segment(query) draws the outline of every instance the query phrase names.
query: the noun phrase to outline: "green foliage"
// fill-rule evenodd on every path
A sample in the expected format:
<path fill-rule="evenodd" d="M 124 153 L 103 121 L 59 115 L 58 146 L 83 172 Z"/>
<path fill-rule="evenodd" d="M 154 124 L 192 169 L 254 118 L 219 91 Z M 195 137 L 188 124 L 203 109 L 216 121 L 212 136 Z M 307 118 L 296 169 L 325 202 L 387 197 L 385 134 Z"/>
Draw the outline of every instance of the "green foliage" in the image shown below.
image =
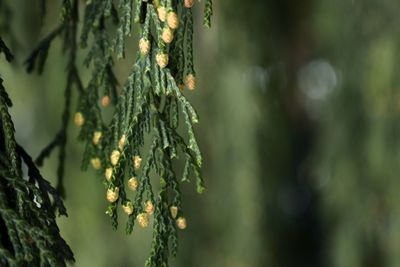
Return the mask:
<path fill-rule="evenodd" d="M 210 28 L 211 26 L 211 19 L 213 11 L 212 2 L 212 0 L 206 0 L 206 2 L 204 12 L 205 15 L 204 16 L 203 24 L 207 27 Z"/>
<path fill-rule="evenodd" d="M 42 73 L 51 43 L 58 36 L 63 36 L 63 45 L 64 51 L 68 53 L 67 78 L 67 83 L 64 92 L 65 100 L 64 111 L 62 115 L 61 125 L 60 129 L 54 138 L 42 151 L 36 160 L 36 163 L 40 166 L 42 166 L 45 158 L 50 156 L 51 152 L 57 147 L 59 147 L 59 152 L 58 156 L 59 162 L 57 173 L 58 181 L 57 188 L 61 195 L 65 194 L 62 182 L 64 178 L 64 168 L 66 153 L 68 122 L 69 122 L 71 105 L 70 106 L 72 90 L 75 87 L 81 94 L 83 91 L 83 87 L 76 64 L 76 59 L 77 45 L 76 47 L 77 37 L 78 9 L 78 1 L 74 1 L 72 4 L 68 1 L 64 1 L 62 16 L 62 23 L 45 38 L 37 46 L 26 61 L 27 72 L 32 72 L 36 67 L 37 73 Z"/>
<path fill-rule="evenodd" d="M 56 209 L 60 215 L 66 215 L 66 210 L 58 193 L 41 175 L 31 158 L 23 148 L 17 144 L 14 134 L 15 130 L 8 109 L 12 103 L 3 85 L 3 81 L 0 77 L 0 179 L 0 266 L 66 266 L 66 261 L 74 261 L 72 252 L 60 235 L 55 216 Z M 0 52 L 4 53 L 8 61 L 13 60 L 13 55 L 0 37 Z M 23 163 L 27 170 L 27 176 L 23 172 Z"/>
<path fill-rule="evenodd" d="M 77 28 L 79 15 L 79 5 L 77 0 L 64 0 L 60 25 L 39 43 L 26 62 L 28 71 L 35 69 L 41 74 L 51 44 L 55 37 L 62 36 L 64 49 L 68 53 L 69 61 L 67 68 L 67 85 L 65 91 L 65 108 L 62 119 L 62 126 L 55 138 L 42 152 L 36 161 L 40 166 L 54 148 L 59 147 L 58 189 L 62 192 L 62 183 L 64 172 L 66 134 L 70 113 L 71 90 L 74 86 L 78 92 L 78 105 L 74 120 L 80 128 L 79 139 L 86 144 L 81 168 L 86 169 L 90 163 L 100 174 L 104 175 L 104 183 L 107 189 L 107 198 L 110 203 L 106 213 L 111 217 L 113 228 L 118 226 L 118 205 L 122 206 L 129 217 L 126 227 L 127 233 L 131 233 L 136 221 L 142 226 L 147 226 L 148 217 L 154 213 L 152 252 L 145 266 L 168 266 L 168 255 L 176 256 L 177 250 L 177 228 L 186 228 L 186 220 L 183 215 L 179 182 L 195 179 L 199 194 L 205 189 L 201 173 L 202 156 L 194 132 L 193 125 L 199 122 L 197 113 L 185 96 L 183 92 L 185 86 L 192 91 L 195 87 L 195 73 L 193 61 L 193 20 L 192 7 L 184 7 L 184 1 L 135 1 L 135 8 L 132 0 L 111 1 L 97 0 L 88 1 L 84 9 L 81 36 L 78 44 Z M 125 44 L 127 36 L 131 35 L 132 19 L 140 25 L 139 51 L 128 78 L 121 89 L 113 72 L 114 57 L 121 58 L 125 56 Z M 88 48 L 84 64 L 93 71 L 87 86 L 82 85 L 75 61 L 79 44 L 83 48 Z M 106 121 L 103 117 L 103 108 L 107 108 L 110 99 L 115 105 L 112 121 Z M 211 1 L 206 1 L 204 24 L 209 27 L 212 11 Z M 179 175 L 174 167 L 181 157 L 185 164 L 183 173 Z M 170 43 L 165 37 L 165 30 L 171 31 L 174 39 Z M 138 187 L 132 187 L 129 183 L 132 179 L 138 183 Z M 150 179 L 157 176 L 159 183 L 155 183 Z M 126 209 L 133 204 L 133 210 Z"/>
<path fill-rule="evenodd" d="M 4 53 L 5 56 L 7 61 L 11 61 L 13 60 L 13 56 L 8 48 L 5 44 L 1 38 L 0 41 L 0 53 Z"/>

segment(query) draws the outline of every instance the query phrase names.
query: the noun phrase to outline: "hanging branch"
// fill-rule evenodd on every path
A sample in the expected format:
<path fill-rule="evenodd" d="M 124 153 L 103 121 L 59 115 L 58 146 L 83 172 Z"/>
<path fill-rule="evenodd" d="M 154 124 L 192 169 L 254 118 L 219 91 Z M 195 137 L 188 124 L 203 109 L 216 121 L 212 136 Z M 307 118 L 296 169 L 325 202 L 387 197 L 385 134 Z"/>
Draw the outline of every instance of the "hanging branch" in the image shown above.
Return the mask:
<path fill-rule="evenodd" d="M 14 125 L 7 109 L 13 105 L 0 79 L 0 227 L 0 266 L 66 266 L 66 261 L 74 261 L 72 251 L 60 235 L 55 216 L 55 210 L 58 210 L 59 214 L 66 215 L 66 210 L 58 193 L 41 175 L 29 155 L 21 146 L 16 143 Z M 12 60 L 13 56 L 0 37 L 0 52 L 4 52 L 8 61 Z M 24 179 L 22 163 L 27 168 L 27 179 Z"/>
<path fill-rule="evenodd" d="M 63 12 L 62 23 L 38 44 L 37 48 L 33 50 L 30 56 L 26 61 L 27 71 L 30 72 L 36 68 L 39 74 L 42 73 L 49 49 L 52 42 L 56 37 L 61 36 L 63 37 L 63 43 L 64 51 L 68 53 L 67 76 L 66 86 L 64 92 L 65 100 L 60 129 L 54 138 L 40 153 L 36 160 L 37 166 L 42 166 L 45 158 L 49 157 L 54 149 L 57 147 L 59 148 L 57 175 L 57 189 L 63 197 L 65 194 L 63 182 L 65 174 L 65 163 L 68 125 L 70 117 L 71 101 L 72 88 L 75 86 L 79 93 L 83 93 L 83 86 L 81 81 L 76 63 L 77 51 L 77 30 L 79 17 L 77 0 L 70 1 L 64 0 L 63 7 Z"/>
<path fill-rule="evenodd" d="M 7 61 L 9 61 L 9 62 L 13 60 L 13 56 L 8 48 L 5 44 L 1 38 L 0 40 L 0 53 L 4 53 L 5 56 Z"/>
<path fill-rule="evenodd" d="M 0 0 L 0 32 L 3 38 L 10 40 L 8 41 L 14 49 L 15 51 L 19 46 L 16 37 L 11 28 L 11 23 L 10 23 L 13 19 L 13 13 L 9 3 L 8 2 L 4 0 Z"/>
<path fill-rule="evenodd" d="M 204 12 L 204 16 L 203 25 L 209 28 L 211 27 L 211 18 L 213 13 L 212 0 L 206 0 L 206 2 Z"/>
<path fill-rule="evenodd" d="M 79 85 L 78 107 L 74 117 L 75 124 L 80 127 L 79 139 L 85 143 L 82 168 L 86 169 L 89 164 L 103 176 L 106 187 L 106 198 L 110 203 L 106 213 L 110 216 L 114 229 L 118 226 L 118 206 L 129 216 L 125 232 L 131 233 L 136 222 L 142 227 L 149 227 L 151 216 L 153 220 L 153 240 L 150 256 L 145 265 L 152 267 L 168 266 L 169 256 L 176 257 L 178 244 L 177 229 L 185 229 L 187 225 L 181 201 L 180 181 L 188 181 L 195 179 L 198 193 L 204 192 L 204 184 L 201 173 L 202 156 L 194 132 L 194 124 L 198 123 L 197 113 L 185 96 L 184 89 L 194 90 L 196 86 L 196 76 L 193 60 L 193 18 L 192 9 L 195 0 L 174 1 L 170 0 L 143 1 L 139 0 L 91 0 L 85 6 L 80 43 L 83 48 L 88 48 L 84 64 L 93 71 L 87 86 Z M 118 84 L 113 71 L 113 57 L 120 58 L 124 57 L 126 52 L 125 45 L 127 36 L 131 34 L 132 20 L 140 26 L 139 51 L 128 78 L 117 95 Z M 70 42 L 64 44 L 70 55 L 76 50 L 76 1 L 70 6 L 68 1 L 64 0 L 65 21 L 61 25 L 60 33 L 72 32 Z M 58 140 L 65 136 L 59 133 L 37 160 L 40 164 L 56 146 L 66 146 Z M 102 116 L 102 109 L 107 108 L 112 100 L 115 104 L 114 113 L 110 122 L 105 121 Z M 206 0 L 204 24 L 209 27 L 212 13 L 212 1 Z M 53 37 L 51 33 L 44 41 L 36 54 L 45 56 Z M 184 158 L 184 171 L 179 174 L 174 167 L 179 158 Z M 70 73 L 74 78 L 78 77 L 74 63 L 69 65 Z M 35 58 L 41 57 L 34 55 L 28 62 L 28 66 L 34 65 Z M 69 111 L 70 94 L 66 92 L 66 106 Z M 149 178 L 155 176 L 161 181 L 157 185 Z M 63 126 L 68 122 L 63 120 Z"/>

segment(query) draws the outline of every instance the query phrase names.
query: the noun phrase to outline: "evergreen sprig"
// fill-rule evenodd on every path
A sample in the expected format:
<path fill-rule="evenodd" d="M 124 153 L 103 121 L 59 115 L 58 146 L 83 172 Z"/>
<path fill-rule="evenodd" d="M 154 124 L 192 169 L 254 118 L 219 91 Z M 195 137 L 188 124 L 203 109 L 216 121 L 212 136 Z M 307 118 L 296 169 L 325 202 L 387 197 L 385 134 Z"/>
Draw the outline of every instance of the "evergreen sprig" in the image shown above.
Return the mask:
<path fill-rule="evenodd" d="M 118 206 L 129 216 L 126 228 L 127 233 L 132 233 L 135 223 L 146 228 L 153 216 L 153 240 L 150 256 L 145 265 L 152 267 L 168 266 L 168 256 L 176 256 L 178 244 L 177 229 L 186 229 L 186 224 L 181 201 L 180 181 L 189 181 L 195 179 L 198 193 L 204 192 L 204 184 L 201 173 L 202 156 L 194 132 L 194 124 L 198 123 L 198 114 L 185 96 L 184 89 L 194 90 L 196 86 L 195 70 L 193 60 L 193 0 L 176 1 L 166 0 L 145 1 L 141 0 L 91 0 L 85 4 L 80 41 L 80 47 L 88 49 L 84 64 L 93 71 L 87 86 L 81 84 L 75 62 L 76 51 L 78 43 L 76 33 L 78 6 L 77 1 L 64 0 L 61 25 L 41 42 L 27 62 L 28 70 L 33 68 L 37 59 L 40 72 L 51 42 L 55 36 L 64 34 L 65 51 L 69 51 L 68 82 L 66 93 L 66 110 L 63 117 L 63 129 L 37 159 L 40 164 L 56 146 L 65 147 L 65 131 L 69 115 L 71 83 L 78 87 L 78 106 L 74 118 L 75 124 L 80 127 L 79 139 L 85 143 L 82 166 L 85 170 L 89 164 L 103 176 L 106 189 L 106 198 L 110 203 L 106 213 L 110 216 L 114 229 L 118 226 Z M 125 43 L 132 30 L 132 19 L 140 27 L 139 51 L 128 78 L 118 93 L 118 83 L 113 71 L 114 58 L 123 58 L 126 52 Z M 212 13 L 212 2 L 207 0 L 205 4 L 205 13 L 204 24 L 209 27 Z M 109 122 L 103 118 L 102 110 L 108 107 L 111 101 L 115 104 L 113 117 Z M 181 157 L 184 164 L 183 172 L 179 174 L 174 166 L 179 162 Z M 158 177 L 158 183 L 154 182 L 151 177 Z M 60 157 L 60 165 L 65 160 Z"/>
<path fill-rule="evenodd" d="M 211 19 L 213 12 L 212 0 L 206 0 L 206 2 L 204 12 L 204 16 L 203 25 L 204 25 L 209 28 L 211 27 Z"/>
<path fill-rule="evenodd" d="M 67 133 L 71 110 L 71 101 L 72 89 L 76 88 L 79 93 L 83 94 L 83 85 L 80 78 L 78 68 L 76 62 L 78 48 L 77 43 L 78 20 L 79 20 L 78 6 L 79 2 L 76 0 L 71 1 L 64 0 L 62 8 L 60 25 L 57 27 L 38 44 L 26 61 L 26 66 L 28 73 L 36 69 L 39 74 L 42 73 L 47 57 L 50 46 L 56 37 L 62 37 L 63 41 L 63 50 L 68 54 L 67 73 L 66 85 L 64 91 L 65 100 L 60 129 L 53 139 L 40 153 L 35 162 L 40 166 L 42 166 L 45 158 L 49 157 L 55 148 L 59 148 L 58 158 L 57 179 L 58 179 L 57 188 L 61 195 L 65 195 L 63 184 L 63 180 L 65 175 L 65 161 L 66 155 Z"/>
<path fill-rule="evenodd" d="M 16 142 L 14 125 L 7 109 L 13 105 L 3 85 L 3 81 L 0 77 L 0 266 L 66 266 L 66 262 L 74 260 L 71 249 L 61 237 L 56 222 L 55 213 L 57 209 L 60 215 L 67 215 L 66 210 L 58 193 L 41 175 L 28 153 Z M 5 53 L 7 61 L 13 60 L 13 55 L 0 37 L 0 52 Z M 27 170 L 26 177 L 23 171 L 23 163 Z"/>

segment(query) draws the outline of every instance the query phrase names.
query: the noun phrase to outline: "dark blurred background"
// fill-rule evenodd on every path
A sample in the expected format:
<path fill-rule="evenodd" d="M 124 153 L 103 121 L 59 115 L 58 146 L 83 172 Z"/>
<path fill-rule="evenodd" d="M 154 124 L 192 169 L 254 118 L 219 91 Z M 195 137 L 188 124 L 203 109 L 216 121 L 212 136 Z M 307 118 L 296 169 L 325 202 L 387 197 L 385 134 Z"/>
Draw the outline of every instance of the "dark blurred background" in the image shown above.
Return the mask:
<path fill-rule="evenodd" d="M 400 63 L 400 2 L 395 0 L 302 0 L 215 1 L 213 25 L 211 31 L 201 26 L 202 2 L 196 2 L 195 58 L 199 83 L 198 90 L 186 93 L 198 110 L 201 120 L 196 129 L 205 160 L 203 168 L 207 189 L 203 195 L 196 194 L 194 184 L 183 184 L 184 206 L 189 225 L 188 229 L 180 233 L 180 251 L 177 259 L 171 261 L 171 266 L 216 267 L 262 267 L 266 266 L 299 267 L 400 267 L 400 123 L 400 79 L 398 74 Z M 57 24 L 60 1 L 47 1 L 47 17 L 41 18 L 39 1 L 9 0 L 10 12 L 0 8 L 0 32 L 9 32 L 3 26 L 9 24 L 14 35 L 4 36 L 17 57 L 16 64 L 9 66 L 2 61 L 0 71 L 14 103 L 12 114 L 17 128 L 17 139 L 33 155 L 37 155 L 58 130 L 62 109 L 66 59 L 60 54 L 60 40 L 54 42 L 43 76 L 27 75 L 21 65 L 34 45 Z M 143 266 L 150 249 L 151 230 L 135 229 L 131 236 L 125 236 L 123 221 L 119 230 L 114 232 L 105 213 L 106 203 L 101 178 L 91 171 L 85 173 L 79 170 L 83 146 L 76 141 L 77 129 L 70 127 L 66 183 L 68 218 L 59 218 L 62 233 L 73 249 L 78 267 L 112 267 Z M 121 85 L 127 76 L 136 51 L 137 37 L 133 35 L 127 59 L 117 62 L 115 68 Z M 56 159 L 51 158 L 42 170 L 43 175 L 55 184 Z M 81 72 L 86 82 L 89 77 L 89 71 L 82 67 Z M 81 51 L 81 60 L 87 51 Z"/>

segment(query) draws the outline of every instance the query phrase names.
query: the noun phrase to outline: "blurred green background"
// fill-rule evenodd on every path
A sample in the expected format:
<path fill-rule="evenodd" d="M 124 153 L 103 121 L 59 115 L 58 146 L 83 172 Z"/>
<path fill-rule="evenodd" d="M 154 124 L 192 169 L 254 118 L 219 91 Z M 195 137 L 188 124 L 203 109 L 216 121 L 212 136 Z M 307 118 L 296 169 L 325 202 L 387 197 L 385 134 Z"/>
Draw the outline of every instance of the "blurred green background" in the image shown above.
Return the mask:
<path fill-rule="evenodd" d="M 180 233 L 180 251 L 177 259 L 171 260 L 171 266 L 215 267 L 314 266 L 351 267 L 400 267 L 400 123 L 400 78 L 398 74 L 400 63 L 400 2 L 395 0 L 302 0 L 215 1 L 213 25 L 211 31 L 201 26 L 202 2 L 196 3 L 195 56 L 199 83 L 198 90 L 186 93 L 198 111 L 201 121 L 196 130 L 205 159 L 203 171 L 207 189 L 203 195 L 196 195 L 193 184 L 182 184 L 184 196 L 183 204 L 189 224 L 188 229 Z M 24 60 L 37 42 L 57 24 L 60 1 L 47 1 L 47 17 L 41 18 L 39 1 L 9 0 L 12 13 L 0 8 L 0 31 L 16 55 L 16 63 L 10 66 L 1 61 L 0 72 L 15 106 L 11 109 L 17 132 L 17 140 L 34 156 L 47 144 L 60 126 L 65 78 L 65 59 L 60 52 L 60 40 L 53 44 L 43 76 L 27 75 L 22 65 Z M 102 179 L 92 171 L 82 173 L 79 169 L 83 146 L 76 141 L 77 130 L 73 125 L 70 129 L 66 181 L 68 218 L 59 218 L 62 234 L 73 249 L 78 267 L 127 266 L 143 266 L 150 249 L 151 230 L 135 229 L 131 236 L 125 236 L 123 221 L 119 230 L 114 232 L 105 213 L 106 204 Z M 127 59 L 117 62 L 115 69 L 121 85 L 127 76 L 136 51 L 137 41 L 133 35 Z M 52 157 L 41 170 L 44 177 L 55 183 L 56 160 Z M 82 67 L 81 72 L 85 82 L 89 77 L 89 71 Z M 10 25 L 13 35 L 9 35 L 4 25 Z M 81 60 L 87 51 L 81 51 Z"/>

